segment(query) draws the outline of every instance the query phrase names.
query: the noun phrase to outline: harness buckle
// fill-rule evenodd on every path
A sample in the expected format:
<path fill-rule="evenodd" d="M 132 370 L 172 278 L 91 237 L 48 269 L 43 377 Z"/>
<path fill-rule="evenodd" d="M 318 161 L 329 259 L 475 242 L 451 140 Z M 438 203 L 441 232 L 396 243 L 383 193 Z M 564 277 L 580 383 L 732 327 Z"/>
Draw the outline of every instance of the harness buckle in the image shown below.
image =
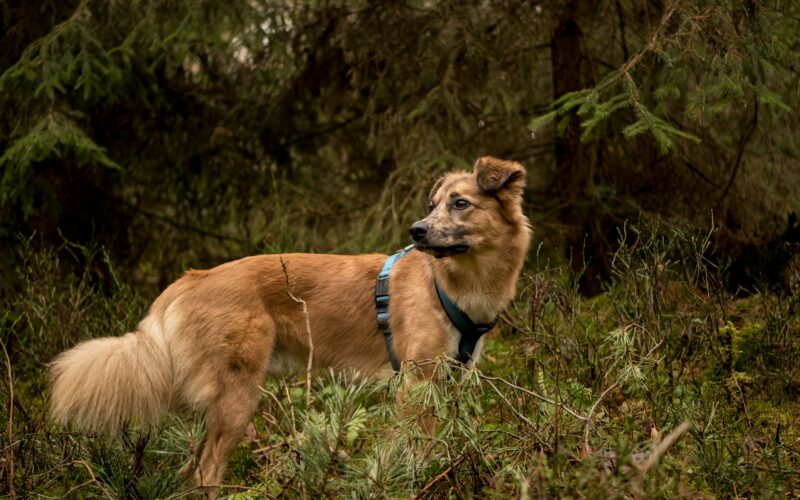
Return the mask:
<path fill-rule="evenodd" d="M 378 297 L 388 297 L 389 288 L 388 277 L 384 278 L 383 277 L 379 277 L 376 282 L 375 292 L 376 296 L 376 304 Z"/>
<path fill-rule="evenodd" d="M 378 324 L 381 329 L 385 330 L 389 328 L 389 315 L 388 311 L 382 311 L 377 313 L 377 320 Z"/>

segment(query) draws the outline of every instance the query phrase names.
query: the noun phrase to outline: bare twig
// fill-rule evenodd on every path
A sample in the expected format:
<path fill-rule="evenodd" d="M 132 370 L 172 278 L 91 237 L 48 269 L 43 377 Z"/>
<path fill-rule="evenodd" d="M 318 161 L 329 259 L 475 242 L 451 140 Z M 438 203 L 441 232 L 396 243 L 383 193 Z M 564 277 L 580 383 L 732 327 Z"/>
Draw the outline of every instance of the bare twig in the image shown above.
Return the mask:
<path fill-rule="evenodd" d="M 655 49 L 660 37 L 667 28 L 671 18 L 678 8 L 674 5 L 670 5 L 666 10 L 660 21 L 658 26 L 651 36 L 646 45 L 641 49 L 620 68 L 620 74 L 626 74 L 636 66 L 646 54 L 654 50 Z"/>
<path fill-rule="evenodd" d="M 588 414 L 585 426 L 584 437 L 584 451 L 587 455 L 589 452 L 589 433 L 592 426 L 593 425 L 592 416 L 596 408 L 609 392 L 619 385 L 619 381 L 618 381 L 608 387 L 598 398 L 590 409 Z"/>
<path fill-rule="evenodd" d="M 587 417 L 583 416 L 566 406 L 556 401 L 541 395 L 531 390 L 517 385 L 509 381 L 499 377 L 485 375 L 475 367 L 467 367 L 460 363 L 452 363 L 451 366 L 457 369 L 468 370 L 475 370 L 478 376 L 481 380 L 499 382 L 511 388 L 529 395 L 540 400 L 553 405 L 562 409 L 574 417 L 582 421 L 586 421 Z M 432 359 L 426 359 L 412 362 L 417 366 L 423 366 L 437 363 L 437 361 Z"/>
<path fill-rule="evenodd" d="M 263 394 L 265 394 L 273 399 L 286 418 L 291 418 L 293 427 L 293 433 L 296 434 L 296 428 L 294 428 L 294 421 L 291 417 L 275 394 L 269 391 L 262 387 L 260 387 Z M 291 403 L 291 400 L 288 401 Z"/>
<path fill-rule="evenodd" d="M 737 149 L 737 155 L 733 167 L 731 175 L 728 180 L 723 191 L 714 208 L 714 212 L 717 213 L 723 201 L 727 196 L 730 190 L 739 170 L 746 147 L 754 132 L 757 126 L 759 109 L 758 100 L 754 99 L 754 105 L 753 114 L 748 124 L 747 128 L 740 138 Z"/>
<path fill-rule="evenodd" d="M 136 484 L 143 473 L 144 467 L 143 461 L 144 459 L 144 452 L 150 437 L 150 432 L 140 435 L 134 443 L 126 431 L 122 437 L 125 445 L 133 455 L 133 462 L 130 471 L 130 479 L 126 481 L 126 492 L 132 496 L 136 497 L 140 497 Z"/>
<path fill-rule="evenodd" d="M 5 353 L 9 390 L 9 411 L 7 427 L 9 442 L 7 464 L 8 462 L 8 490 L 10 498 L 16 498 L 16 493 L 14 487 L 15 472 L 14 469 L 13 442 L 13 420 L 14 398 L 14 389 L 13 374 L 10 359 L 4 343 L 0 339 L 0 345 Z"/>
<path fill-rule="evenodd" d="M 280 260 L 285 280 L 287 295 L 294 301 L 302 305 L 303 313 L 304 317 L 308 343 L 308 357 L 306 375 L 306 406 L 311 407 L 311 378 L 313 363 L 313 359 L 314 349 L 309 316 L 306 301 L 295 296 L 292 291 L 289 280 L 287 265 L 282 256 Z"/>
<path fill-rule="evenodd" d="M 62 498 L 69 498 L 72 493 L 86 486 L 95 482 L 95 480 L 94 479 L 90 479 L 86 481 L 75 486 L 74 486 L 65 492 L 62 496 Z"/>
<path fill-rule="evenodd" d="M 200 485 L 189 488 L 174 495 L 167 497 L 169 499 L 176 499 L 188 497 L 194 497 L 197 492 L 204 493 L 208 490 L 216 488 L 247 492 L 256 492 L 270 498 L 275 498 L 266 491 L 266 487 L 251 487 L 239 485 L 225 484 L 209 484 L 207 485 Z M 202 495 L 206 497 L 207 493 Z"/>
<path fill-rule="evenodd" d="M 75 464 L 82 465 L 87 471 L 91 478 L 91 482 L 94 482 L 107 498 L 112 499 L 114 498 L 103 486 L 97 479 L 89 463 L 83 460 L 75 460 L 70 463 Z"/>
<path fill-rule="evenodd" d="M 670 5 L 666 9 L 657 27 L 652 34 L 648 41 L 639 51 L 629 58 L 626 61 L 618 70 L 612 72 L 603 79 L 594 89 L 582 91 L 580 92 L 585 92 L 598 93 L 608 88 L 618 81 L 621 77 L 626 76 L 636 67 L 647 54 L 656 50 L 660 39 L 663 34 L 669 26 L 669 22 L 677 10 L 676 5 Z"/>
<path fill-rule="evenodd" d="M 290 415 L 293 433 L 293 437 L 297 435 L 296 419 L 294 408 L 295 405 L 288 390 L 288 387 L 285 383 L 283 386 L 287 399 L 289 405 Z"/>
<path fill-rule="evenodd" d="M 422 490 L 413 497 L 414 500 L 424 498 L 431 488 L 452 473 L 454 468 L 466 459 L 466 454 L 460 457 L 451 465 L 444 471 L 431 479 L 426 483 Z"/>
<path fill-rule="evenodd" d="M 508 313 L 509 312 L 504 312 L 500 314 L 499 319 L 513 329 L 519 331 L 524 331 L 524 328 L 512 319 Z"/>
<path fill-rule="evenodd" d="M 527 424 L 533 428 L 534 424 L 517 410 L 495 385 L 490 380 L 486 380 L 486 381 L 499 397 L 505 402 L 508 407 L 516 416 Z"/>
<path fill-rule="evenodd" d="M 649 470 L 656 465 L 661 458 L 668 450 L 691 426 L 691 422 L 687 421 L 684 421 L 664 438 L 662 442 L 655 446 L 653 450 L 642 464 L 637 467 L 641 475 L 644 475 Z"/>
<path fill-rule="evenodd" d="M 566 406 L 554 400 L 548 398 L 525 388 L 519 386 L 499 377 L 493 377 L 485 375 L 479 373 L 479 377 L 483 380 L 490 380 L 502 383 L 509 387 L 534 397 L 540 400 L 553 405 L 564 410 L 566 412 L 582 421 L 586 421 L 587 417 L 583 416 Z"/>

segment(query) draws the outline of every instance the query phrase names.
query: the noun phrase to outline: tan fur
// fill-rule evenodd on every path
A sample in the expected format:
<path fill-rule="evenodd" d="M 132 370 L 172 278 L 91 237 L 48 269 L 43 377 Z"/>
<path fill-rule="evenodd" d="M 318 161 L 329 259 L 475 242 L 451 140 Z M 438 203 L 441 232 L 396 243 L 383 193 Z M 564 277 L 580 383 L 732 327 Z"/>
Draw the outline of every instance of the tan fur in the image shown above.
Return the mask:
<path fill-rule="evenodd" d="M 123 336 L 86 341 L 57 357 L 52 364 L 52 416 L 63 423 L 73 419 L 80 427 L 114 433 L 126 422 L 153 426 L 168 409 L 183 406 L 207 411 L 208 430 L 198 452 L 198 461 L 187 468 L 199 485 L 221 484 L 228 456 L 238 443 L 259 401 L 258 387 L 266 373 L 280 374 L 305 365 L 308 345 L 302 306 L 288 296 L 281 261 L 285 262 L 292 294 L 306 301 L 313 340 L 315 370 L 350 370 L 365 376 L 389 376 L 392 372 L 383 339 L 375 321 L 374 284 L 387 255 L 346 256 L 311 254 L 249 256 L 206 271 L 189 271 L 157 298 L 135 332 Z M 521 209 L 524 169 L 518 164 L 486 157 L 478 160 L 472 173 L 451 173 L 439 180 L 430 196 L 434 209 L 424 220 L 431 228 L 428 237 L 396 264 L 390 279 L 391 298 L 390 311 L 395 351 L 401 360 L 425 360 L 457 351 L 459 335 L 446 316 L 435 294 L 434 281 L 476 322 L 489 322 L 511 302 L 532 232 Z M 436 259 L 433 246 L 468 244 L 468 252 Z M 467 210 L 452 210 L 454 193 L 471 203 Z M 483 344 L 481 340 L 472 359 L 477 359 Z"/>

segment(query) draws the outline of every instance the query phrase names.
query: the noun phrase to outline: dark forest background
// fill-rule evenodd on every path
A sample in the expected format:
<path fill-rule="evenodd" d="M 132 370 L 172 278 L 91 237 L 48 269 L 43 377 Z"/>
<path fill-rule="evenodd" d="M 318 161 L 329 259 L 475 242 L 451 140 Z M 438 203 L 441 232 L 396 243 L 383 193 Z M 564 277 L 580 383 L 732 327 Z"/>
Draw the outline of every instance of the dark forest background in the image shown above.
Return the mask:
<path fill-rule="evenodd" d="M 405 228 L 422 213 L 428 185 L 444 170 L 469 167 L 477 156 L 489 154 L 522 162 L 531 170 L 527 210 L 537 227 L 537 239 L 547 250 L 588 268 L 582 283 L 586 294 L 597 294 L 624 221 L 644 218 L 717 229 L 714 251 L 736 264 L 732 285 L 752 285 L 760 273 L 775 283 L 788 256 L 785 243 L 799 240 L 788 215 L 800 209 L 800 171 L 797 133 L 799 8 L 794 2 L 711 1 L 393 2 L 148 1 L 106 2 L 88 1 L 5 2 L 0 10 L 0 159 L 1 255 L 5 293 L 12 287 L 22 239 L 36 246 L 61 246 L 65 242 L 106 249 L 126 281 L 168 283 L 187 266 L 202 267 L 258 251 L 356 252 L 391 249 L 405 242 Z"/>
<path fill-rule="evenodd" d="M 266 398 L 270 418 L 255 420 L 256 440 L 240 448 L 231 469 L 231 481 L 268 496 L 468 496 L 488 491 L 501 495 L 697 496 L 784 495 L 797 490 L 800 437 L 798 424 L 800 268 L 800 2 L 743 0 L 360 1 L 356 0 L 0 0 L 0 290 L 2 339 L 8 376 L 0 402 L 3 430 L 0 494 L 92 495 L 146 497 L 176 495 L 178 462 L 190 455 L 194 428 L 184 420 L 158 435 L 105 442 L 58 430 L 47 424 L 45 364 L 58 352 L 85 338 L 130 330 L 159 291 L 189 268 L 203 268 L 258 252 L 390 252 L 408 243 L 407 228 L 425 212 L 427 193 L 435 177 L 486 154 L 522 162 L 529 170 L 525 209 L 536 232 L 519 301 L 504 319 L 504 333 L 488 347 L 486 370 L 511 382 L 487 393 L 434 400 L 440 411 L 461 423 L 440 436 L 445 445 L 420 462 L 369 428 L 386 429 L 385 413 L 373 413 L 374 391 L 329 380 L 314 394 L 326 403 L 306 407 L 290 381 L 265 387 L 294 401 L 291 422 Z M 635 461 L 660 440 L 659 427 L 674 428 L 686 419 L 694 425 L 662 469 Z M 474 440 L 472 414 L 490 414 L 493 440 Z M 550 397 L 588 418 L 572 421 Z M 313 439 L 339 443 L 322 456 Z"/>

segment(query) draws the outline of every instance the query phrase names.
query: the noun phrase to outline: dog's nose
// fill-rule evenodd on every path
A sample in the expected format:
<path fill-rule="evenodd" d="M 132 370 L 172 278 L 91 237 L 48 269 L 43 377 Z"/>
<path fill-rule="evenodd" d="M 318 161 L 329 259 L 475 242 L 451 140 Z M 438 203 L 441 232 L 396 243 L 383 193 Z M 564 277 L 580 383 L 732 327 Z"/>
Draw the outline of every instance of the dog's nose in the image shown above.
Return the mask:
<path fill-rule="evenodd" d="M 418 221 L 411 226 L 409 230 L 411 237 L 414 241 L 419 241 L 427 235 L 428 229 L 428 225 L 423 221 Z"/>

